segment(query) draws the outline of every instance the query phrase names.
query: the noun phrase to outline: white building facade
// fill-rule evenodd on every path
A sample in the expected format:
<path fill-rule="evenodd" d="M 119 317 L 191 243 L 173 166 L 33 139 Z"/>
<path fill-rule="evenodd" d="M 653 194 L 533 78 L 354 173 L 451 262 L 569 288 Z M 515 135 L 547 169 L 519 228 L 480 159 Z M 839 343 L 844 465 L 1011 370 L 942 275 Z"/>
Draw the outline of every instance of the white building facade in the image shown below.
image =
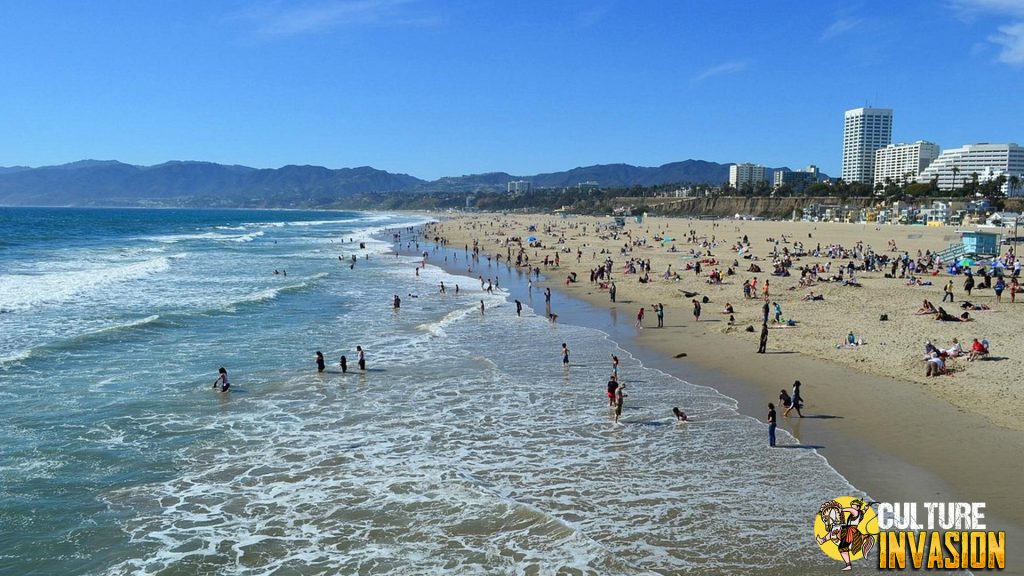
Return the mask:
<path fill-rule="evenodd" d="M 532 191 L 532 182 L 526 180 L 508 181 L 507 190 L 508 193 L 524 193 Z"/>
<path fill-rule="evenodd" d="M 783 169 L 774 171 L 774 188 L 778 188 L 784 185 L 792 186 L 796 191 L 801 191 L 809 185 L 818 181 L 820 172 L 816 165 L 811 165 L 801 171 L 794 171 Z"/>
<path fill-rule="evenodd" d="M 1024 149 L 1013 143 L 1008 144 L 974 144 L 943 151 L 918 177 L 918 182 L 926 182 L 936 179 L 938 188 L 945 191 L 957 189 L 972 181 L 975 173 L 980 183 L 990 181 L 1000 176 L 1024 178 Z M 1018 189 L 1011 191 L 1009 181 L 1003 187 L 1003 193 L 1020 195 L 1024 190 Z"/>
<path fill-rule="evenodd" d="M 770 170 L 764 166 L 747 163 L 736 164 L 730 165 L 730 170 L 729 183 L 731 187 L 738 188 L 746 184 L 754 185 L 760 182 L 771 182 L 771 177 Z"/>
<path fill-rule="evenodd" d="M 849 183 L 855 182 L 870 183 L 874 182 L 874 173 L 875 151 L 891 144 L 893 109 L 873 108 L 857 108 L 845 112 L 844 127 L 843 155 L 841 175 L 843 180 Z"/>
<path fill-rule="evenodd" d="M 918 141 L 912 144 L 891 144 L 875 151 L 874 184 L 885 183 L 887 179 L 896 182 L 910 182 L 916 179 L 940 154 L 940 149 L 938 145 L 927 141 Z"/>

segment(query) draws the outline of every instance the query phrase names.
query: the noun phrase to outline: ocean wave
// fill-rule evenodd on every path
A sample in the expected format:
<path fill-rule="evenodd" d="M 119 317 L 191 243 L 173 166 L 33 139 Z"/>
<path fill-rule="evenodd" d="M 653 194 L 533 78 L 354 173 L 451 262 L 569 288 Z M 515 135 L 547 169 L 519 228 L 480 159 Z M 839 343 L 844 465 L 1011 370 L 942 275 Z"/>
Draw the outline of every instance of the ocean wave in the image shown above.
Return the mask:
<path fill-rule="evenodd" d="M 12 274 L 0 276 L 0 308 L 7 312 L 25 311 L 39 306 L 61 303 L 83 294 L 121 283 L 133 281 L 162 273 L 170 269 L 172 259 L 183 258 L 184 254 L 152 258 L 128 264 L 114 265 L 107 263 L 98 263 L 88 268 L 35 274 Z"/>
<path fill-rule="evenodd" d="M 145 236 L 138 239 L 146 241 L 157 242 L 165 244 L 172 244 L 182 242 L 204 240 L 220 241 L 249 242 L 258 237 L 263 236 L 265 232 L 260 230 L 243 234 L 228 234 L 211 231 L 191 234 L 174 234 L 150 236 Z"/>
<path fill-rule="evenodd" d="M 275 300 L 282 294 L 294 293 L 306 290 L 316 285 L 318 281 L 328 277 L 330 274 L 326 272 L 320 272 L 294 283 L 283 286 L 262 289 L 248 294 L 224 304 L 219 310 L 230 312 L 235 312 L 239 306 L 262 303 Z"/>
<path fill-rule="evenodd" d="M 62 338 L 39 344 L 29 349 L 14 351 L 0 358 L 0 368 L 11 368 L 17 365 L 23 365 L 27 361 L 35 357 L 45 357 L 56 352 L 77 350 L 93 346 L 98 341 L 111 337 L 121 338 L 121 332 L 128 331 L 145 326 L 151 326 L 158 325 L 161 320 L 161 315 L 151 315 L 143 318 L 131 319 L 84 332 L 76 334 L 63 333 Z"/>

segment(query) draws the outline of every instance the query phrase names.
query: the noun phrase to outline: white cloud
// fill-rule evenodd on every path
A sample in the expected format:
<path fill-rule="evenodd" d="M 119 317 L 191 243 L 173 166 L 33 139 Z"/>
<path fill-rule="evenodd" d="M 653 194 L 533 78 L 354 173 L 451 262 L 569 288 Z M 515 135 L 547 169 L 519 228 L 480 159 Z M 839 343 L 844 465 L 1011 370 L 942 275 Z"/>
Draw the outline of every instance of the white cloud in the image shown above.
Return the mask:
<path fill-rule="evenodd" d="M 712 77 L 743 72 L 748 66 L 747 62 L 741 61 L 730 61 L 706 69 L 693 78 L 693 82 L 701 82 Z"/>
<path fill-rule="evenodd" d="M 1024 65 L 1024 22 L 1019 22 L 1014 24 L 999 27 L 999 34 L 990 37 L 989 40 L 994 43 L 1001 45 L 1002 49 L 998 57 L 999 61 L 1008 64 L 1018 66 Z"/>
<path fill-rule="evenodd" d="M 693 82 L 701 82 L 709 78 L 722 75 L 738 73 L 746 69 L 748 64 L 742 61 L 731 61 L 708 68 L 693 78 Z"/>
<path fill-rule="evenodd" d="M 965 21 L 971 22 L 979 15 L 985 15 L 994 16 L 1006 19 L 1017 19 L 1024 18 L 1024 0 L 951 0 L 951 5 Z M 988 37 L 988 41 L 1001 47 L 997 60 L 1003 63 L 1016 66 L 1024 66 L 1024 22 L 1018 21 L 998 27 L 998 33 Z"/>
<path fill-rule="evenodd" d="M 433 19 L 412 15 L 405 9 L 413 0 L 323 0 L 301 3 L 286 3 L 279 0 L 254 6 L 236 16 L 253 24 L 257 33 L 266 36 L 286 36 L 318 32 L 343 26 L 373 24 L 422 25 L 433 23 Z"/>
<path fill-rule="evenodd" d="M 859 26 L 864 20 L 857 18 L 841 17 L 835 21 L 824 30 L 820 36 L 820 40 L 824 41 L 835 37 L 852 30 Z"/>
<path fill-rule="evenodd" d="M 985 13 L 1006 15 L 1020 17 L 1024 17 L 1024 0 L 951 0 L 950 5 L 960 13 L 963 17 L 972 17 L 979 13 Z"/>

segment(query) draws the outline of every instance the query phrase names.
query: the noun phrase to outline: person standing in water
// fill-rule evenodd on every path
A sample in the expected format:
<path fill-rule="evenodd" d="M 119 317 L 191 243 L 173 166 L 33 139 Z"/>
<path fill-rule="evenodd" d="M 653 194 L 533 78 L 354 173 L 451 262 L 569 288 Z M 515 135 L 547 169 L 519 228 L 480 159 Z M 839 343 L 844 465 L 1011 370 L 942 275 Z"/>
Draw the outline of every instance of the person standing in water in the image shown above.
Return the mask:
<path fill-rule="evenodd" d="M 614 422 L 618 423 L 623 407 L 624 399 L 627 395 L 624 393 L 625 383 L 620 383 L 616 389 L 615 393 L 614 418 Z"/>
<path fill-rule="evenodd" d="M 315 358 L 318 373 L 321 373 L 325 371 L 325 362 L 324 357 L 321 351 L 317 351 Z"/>
<path fill-rule="evenodd" d="M 480 310 L 482 317 L 485 313 L 485 304 L 483 300 L 480 300 Z"/>
<path fill-rule="evenodd" d="M 568 367 L 569 363 L 569 356 L 570 352 L 568 348 L 566 343 L 563 342 L 561 346 L 562 359 L 562 363 L 564 367 Z"/>
<path fill-rule="evenodd" d="M 803 403 L 800 390 L 801 384 L 800 380 L 796 380 L 793 385 L 793 389 L 790 404 L 784 412 L 784 417 L 788 417 L 791 410 L 796 410 L 799 417 L 803 418 L 801 411 Z"/>
<path fill-rule="evenodd" d="M 613 373 L 610 378 L 607 384 L 607 396 L 609 400 L 609 408 L 614 408 L 616 401 L 616 393 L 618 386 L 617 374 Z"/>
<path fill-rule="evenodd" d="M 395 293 L 393 300 L 393 307 L 395 310 L 399 310 L 401 305 L 401 301 L 400 297 L 396 294 Z"/>
<path fill-rule="evenodd" d="M 769 408 L 767 419 L 768 426 L 769 446 L 774 448 L 776 444 L 775 432 L 776 430 L 776 412 L 774 404 L 768 403 L 768 410 Z"/>
<path fill-rule="evenodd" d="M 361 348 L 363 347 L 357 345 L 356 349 L 358 354 L 358 366 L 361 371 L 366 371 L 365 351 Z"/>
<path fill-rule="evenodd" d="M 347 373 L 347 369 L 348 367 L 347 363 L 347 359 L 345 355 L 340 356 L 340 365 L 342 372 L 343 373 Z"/>
<path fill-rule="evenodd" d="M 521 317 L 521 312 L 523 308 L 522 304 L 519 300 L 515 300 L 516 310 L 516 314 Z"/>
<path fill-rule="evenodd" d="M 220 387 L 220 392 L 226 392 L 230 389 L 230 384 L 228 380 L 228 376 L 226 368 L 220 367 L 218 371 L 219 375 L 214 382 L 212 387 L 215 388 Z"/>

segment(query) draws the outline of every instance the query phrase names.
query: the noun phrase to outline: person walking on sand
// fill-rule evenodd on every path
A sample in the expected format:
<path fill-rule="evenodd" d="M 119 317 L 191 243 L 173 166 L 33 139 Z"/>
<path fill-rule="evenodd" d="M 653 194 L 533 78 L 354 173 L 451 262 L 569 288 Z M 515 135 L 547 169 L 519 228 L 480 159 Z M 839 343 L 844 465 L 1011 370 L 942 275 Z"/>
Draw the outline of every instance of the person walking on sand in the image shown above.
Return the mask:
<path fill-rule="evenodd" d="M 953 289 L 953 281 L 949 280 L 947 284 L 945 285 L 944 290 L 944 294 L 942 302 L 947 302 L 945 301 L 954 302 Z"/>
<path fill-rule="evenodd" d="M 356 349 L 358 354 L 358 359 L 357 363 L 360 371 L 366 371 L 366 367 L 365 352 L 361 346 L 357 345 Z"/>
<path fill-rule="evenodd" d="M 642 324 L 644 317 L 645 311 L 643 307 L 641 307 L 638 312 L 636 318 L 635 327 L 642 330 Z"/>
<path fill-rule="evenodd" d="M 776 411 L 773 403 L 768 403 L 768 417 L 767 415 L 768 431 L 769 447 L 776 447 L 776 442 L 775 432 L 776 430 Z"/>
<path fill-rule="evenodd" d="M 321 373 L 325 371 L 325 362 L 324 357 L 321 351 L 316 351 L 315 359 L 318 373 Z"/>
<path fill-rule="evenodd" d="M 763 323 L 760 335 L 759 343 L 759 347 L 757 353 L 762 354 L 766 354 L 766 348 L 768 337 L 768 328 L 767 323 Z"/>
<path fill-rule="evenodd" d="M 798 379 L 793 383 L 793 390 L 790 403 L 784 412 L 784 417 L 788 417 L 791 410 L 795 409 L 797 412 L 799 417 L 803 418 L 801 411 L 803 403 L 800 391 L 801 383 Z"/>
<path fill-rule="evenodd" d="M 561 346 L 562 359 L 562 363 L 564 367 L 569 367 L 569 356 L 570 352 L 568 348 L 566 343 L 563 342 Z"/>
<path fill-rule="evenodd" d="M 692 299 L 693 305 L 693 313 L 695 320 L 699 322 L 699 320 L 701 313 L 701 303 L 696 299 Z"/>
<path fill-rule="evenodd" d="M 219 391 L 223 393 L 228 391 L 230 387 L 230 384 L 228 380 L 228 376 L 226 368 L 220 367 L 218 371 L 219 374 L 217 378 L 214 382 L 212 388 L 217 388 L 219 384 L 220 389 Z"/>
<path fill-rule="evenodd" d="M 765 299 L 762 308 L 762 318 L 763 324 L 767 324 L 768 321 L 770 308 L 768 299 Z"/>

